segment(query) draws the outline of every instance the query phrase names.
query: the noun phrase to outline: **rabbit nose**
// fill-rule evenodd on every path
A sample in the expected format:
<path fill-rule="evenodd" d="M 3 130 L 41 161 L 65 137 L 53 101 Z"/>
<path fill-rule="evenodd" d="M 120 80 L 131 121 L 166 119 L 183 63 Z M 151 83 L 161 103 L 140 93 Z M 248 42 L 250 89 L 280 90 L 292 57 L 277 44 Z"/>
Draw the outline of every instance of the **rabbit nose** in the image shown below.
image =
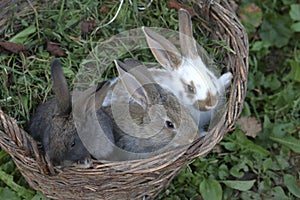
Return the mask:
<path fill-rule="evenodd" d="M 216 93 L 216 95 L 211 95 L 208 91 L 207 96 L 207 98 L 203 100 L 197 100 L 194 105 L 199 111 L 207 111 L 213 108 L 217 105 L 218 101 L 218 97 Z"/>

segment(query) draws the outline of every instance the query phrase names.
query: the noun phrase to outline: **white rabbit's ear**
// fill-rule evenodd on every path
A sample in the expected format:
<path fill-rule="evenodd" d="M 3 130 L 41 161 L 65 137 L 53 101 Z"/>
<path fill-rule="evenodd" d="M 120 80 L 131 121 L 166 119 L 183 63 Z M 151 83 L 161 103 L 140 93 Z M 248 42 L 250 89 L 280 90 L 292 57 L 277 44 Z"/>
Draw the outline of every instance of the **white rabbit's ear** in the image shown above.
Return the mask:
<path fill-rule="evenodd" d="M 129 94 L 138 104 L 142 106 L 144 110 L 146 110 L 148 105 L 149 99 L 147 92 L 144 88 L 142 84 L 136 79 L 136 77 L 129 73 L 124 70 L 124 67 L 121 66 L 125 64 L 120 61 L 116 60 L 115 61 L 116 67 L 119 74 L 119 78 L 120 78 L 125 88 Z"/>
<path fill-rule="evenodd" d="M 196 43 L 193 37 L 193 34 L 191 17 L 188 11 L 184 9 L 181 8 L 178 12 L 179 24 L 179 31 L 180 45 L 183 56 L 183 57 L 193 59 L 199 57 L 197 50 Z"/>
<path fill-rule="evenodd" d="M 181 55 L 177 48 L 168 40 L 164 37 L 150 29 L 150 28 L 145 27 L 141 27 L 146 37 L 147 42 L 152 52 L 156 59 L 162 66 L 168 70 L 179 69 L 177 68 L 181 65 L 182 61 Z"/>

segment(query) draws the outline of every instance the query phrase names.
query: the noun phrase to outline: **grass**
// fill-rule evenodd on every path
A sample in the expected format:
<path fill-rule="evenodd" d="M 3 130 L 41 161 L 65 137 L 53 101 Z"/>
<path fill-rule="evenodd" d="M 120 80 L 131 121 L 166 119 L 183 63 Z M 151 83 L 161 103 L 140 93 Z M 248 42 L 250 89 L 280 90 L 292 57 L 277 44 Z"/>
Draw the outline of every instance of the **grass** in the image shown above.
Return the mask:
<path fill-rule="evenodd" d="M 300 2 L 289 0 L 274 1 L 240 0 L 238 13 L 249 34 L 250 57 L 248 93 L 241 118 L 254 121 L 259 123 L 245 130 L 246 124 L 241 122 L 236 126 L 236 130 L 226 136 L 220 144 L 210 153 L 206 157 L 197 159 L 188 165 L 159 197 L 159 199 L 200 199 L 200 193 L 204 199 L 300 199 L 300 138 L 300 94 L 299 90 L 300 82 Z M 31 114 L 37 106 L 52 95 L 49 66 L 49 62 L 53 56 L 47 50 L 47 40 L 59 43 L 60 48 L 65 52 L 65 56 L 61 59 L 69 85 L 74 88 L 74 78 L 82 61 L 93 47 L 111 36 L 126 30 L 144 25 L 178 30 L 177 11 L 168 8 L 165 2 L 154 1 L 150 8 L 143 12 L 138 12 L 137 1 L 133 1 L 133 6 L 125 1 L 116 19 L 110 24 L 92 33 L 81 37 L 81 24 L 83 19 L 95 19 L 99 25 L 103 25 L 112 19 L 118 9 L 119 1 L 99 1 L 83 0 L 81 1 L 55 1 L 38 8 L 34 2 L 28 6 L 28 12 L 17 15 L 18 11 L 4 24 L 5 30 L 1 35 L 1 39 L 22 44 L 29 47 L 27 53 L 0 53 L 0 106 L 8 114 L 17 119 L 20 126 L 25 127 Z M 38 199 L 43 198 L 42 194 L 31 190 L 10 158 L 5 152 L 0 151 L 0 199 Z M 201 30 L 196 29 L 197 41 L 206 47 L 209 52 L 215 56 L 217 61 L 219 55 L 211 48 L 217 43 L 203 37 Z M 140 59 L 150 59 L 142 53 L 135 55 Z M 246 133 L 253 132 L 253 136 L 247 136 Z"/>

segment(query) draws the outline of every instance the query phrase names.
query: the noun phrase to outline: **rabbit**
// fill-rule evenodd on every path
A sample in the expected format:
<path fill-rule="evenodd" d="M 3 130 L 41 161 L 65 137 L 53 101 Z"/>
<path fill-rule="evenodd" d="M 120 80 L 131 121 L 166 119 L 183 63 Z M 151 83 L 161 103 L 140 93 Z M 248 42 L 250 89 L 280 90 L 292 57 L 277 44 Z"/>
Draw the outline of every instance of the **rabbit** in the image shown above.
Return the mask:
<path fill-rule="evenodd" d="M 215 112 L 216 112 L 221 108 L 224 103 L 225 90 L 230 86 L 232 76 L 231 72 L 225 73 L 218 78 L 216 76 L 210 69 L 208 69 L 198 54 L 197 50 L 196 43 L 193 37 L 191 18 L 188 11 L 184 9 L 179 9 L 178 13 L 179 17 L 179 38 L 182 55 L 178 50 L 169 40 L 147 27 L 142 27 L 148 45 L 154 56 L 163 68 L 159 67 L 148 68 L 153 76 L 154 80 L 164 88 L 172 92 L 181 102 L 183 104 L 188 107 L 194 119 L 199 125 L 200 136 L 204 136 L 206 133 L 203 128 L 209 123 Z"/>
<path fill-rule="evenodd" d="M 91 164 L 91 158 L 90 154 L 84 146 L 79 137 L 76 130 L 71 113 L 72 109 L 71 100 L 71 95 L 69 91 L 65 77 L 62 71 L 61 64 L 58 59 L 54 59 L 51 63 L 51 74 L 53 81 L 53 90 L 55 94 L 55 97 L 50 99 L 38 107 L 35 113 L 30 120 L 28 130 L 29 134 L 36 140 L 42 143 L 43 150 L 46 158 L 49 158 L 52 165 L 65 167 L 66 166 L 74 165 L 81 167 L 88 168 Z"/>
<path fill-rule="evenodd" d="M 113 130 L 112 118 L 102 110 L 102 105 L 105 97 L 110 88 L 111 81 L 106 81 L 93 86 L 81 91 L 75 89 L 72 94 L 73 117 L 75 126 L 79 136 L 84 145 L 92 156 L 97 159 L 104 160 L 110 160 L 111 156 L 114 152 L 115 144 Z"/>
<path fill-rule="evenodd" d="M 146 67 L 141 62 L 131 59 L 127 59 L 123 62 L 115 60 L 115 62 L 119 75 L 117 79 L 111 80 L 110 84 L 110 88 L 107 95 L 102 103 L 102 110 L 109 115 L 113 124 L 113 132 L 116 146 L 110 159 L 115 160 L 126 160 L 147 158 L 175 148 L 189 144 L 195 140 L 198 131 L 197 126 L 187 109 L 180 104 L 175 95 L 164 89 L 160 85 L 156 83 Z M 103 159 L 94 154 L 97 159 Z M 111 101 L 110 105 L 107 101 Z"/>

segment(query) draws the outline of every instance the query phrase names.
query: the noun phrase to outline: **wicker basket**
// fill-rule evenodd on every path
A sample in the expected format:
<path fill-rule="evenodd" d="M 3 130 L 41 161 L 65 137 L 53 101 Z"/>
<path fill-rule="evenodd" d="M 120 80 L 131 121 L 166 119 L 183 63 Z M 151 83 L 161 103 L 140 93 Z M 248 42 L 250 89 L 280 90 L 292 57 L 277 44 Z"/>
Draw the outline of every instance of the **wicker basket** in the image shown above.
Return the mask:
<path fill-rule="evenodd" d="M 55 199 L 142 199 L 144 196 L 147 199 L 152 199 L 160 193 L 180 171 L 184 165 L 191 161 L 195 158 L 206 154 L 223 138 L 226 133 L 234 128 L 234 124 L 241 113 L 247 87 L 248 59 L 248 39 L 244 28 L 240 23 L 230 5 L 227 1 L 199 0 L 194 0 L 193 5 L 193 11 L 203 19 L 198 25 L 205 29 L 207 36 L 217 40 L 223 40 L 233 49 L 235 53 L 227 52 L 224 61 L 234 76 L 229 96 L 229 103 L 225 114 L 209 134 L 190 145 L 188 149 L 181 149 L 143 160 L 126 162 L 104 162 L 93 160 L 93 168 L 85 169 L 70 167 L 63 170 L 50 166 L 38 150 L 36 142 L 23 130 L 19 128 L 15 120 L 8 116 L 0 109 L 0 144 L 1 148 L 10 154 L 22 174 L 33 189 L 42 191 L 47 197 Z"/>

